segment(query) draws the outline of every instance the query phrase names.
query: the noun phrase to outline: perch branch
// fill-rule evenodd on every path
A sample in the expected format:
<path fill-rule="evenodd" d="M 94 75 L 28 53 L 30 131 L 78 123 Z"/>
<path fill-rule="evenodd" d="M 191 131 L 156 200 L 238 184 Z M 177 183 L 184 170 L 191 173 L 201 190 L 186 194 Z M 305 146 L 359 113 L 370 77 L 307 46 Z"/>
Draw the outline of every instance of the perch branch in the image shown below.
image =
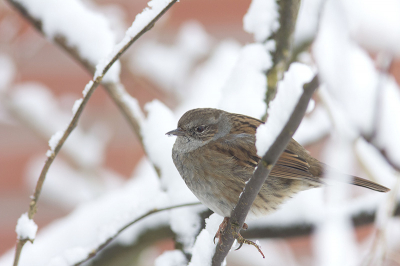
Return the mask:
<path fill-rule="evenodd" d="M 252 178 L 247 183 L 242 193 L 236 206 L 232 212 L 228 224 L 222 234 L 212 261 L 212 266 L 220 266 L 227 255 L 234 241 L 234 234 L 238 234 L 243 225 L 243 224 L 252 204 L 274 165 L 285 148 L 290 139 L 298 127 L 304 115 L 313 93 L 319 85 L 318 76 L 316 75 L 311 81 L 303 86 L 304 91 L 284 128 L 266 153 L 262 158 L 257 167 Z"/>

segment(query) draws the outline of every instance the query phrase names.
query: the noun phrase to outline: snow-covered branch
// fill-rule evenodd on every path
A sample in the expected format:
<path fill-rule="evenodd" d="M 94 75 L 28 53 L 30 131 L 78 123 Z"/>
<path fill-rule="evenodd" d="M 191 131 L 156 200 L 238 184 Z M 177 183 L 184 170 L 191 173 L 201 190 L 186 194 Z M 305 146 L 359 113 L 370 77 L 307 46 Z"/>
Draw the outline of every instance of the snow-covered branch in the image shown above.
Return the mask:
<path fill-rule="evenodd" d="M 217 246 L 215 254 L 213 258 L 212 265 L 217 266 L 221 265 L 229 251 L 234 241 L 234 235 L 237 235 L 241 229 L 252 204 L 278 158 L 285 148 L 299 125 L 307 109 L 308 104 L 314 92 L 319 86 L 318 76 L 315 76 L 312 81 L 304 85 L 304 91 L 298 101 L 294 106 L 288 106 L 288 108 L 292 107 L 293 109 L 287 121 L 283 122 L 285 125 L 271 145 L 262 158 L 252 178 L 247 182 L 243 192 L 239 198 L 238 202 L 232 213 L 225 230 L 224 231 L 221 236 L 220 241 Z"/>

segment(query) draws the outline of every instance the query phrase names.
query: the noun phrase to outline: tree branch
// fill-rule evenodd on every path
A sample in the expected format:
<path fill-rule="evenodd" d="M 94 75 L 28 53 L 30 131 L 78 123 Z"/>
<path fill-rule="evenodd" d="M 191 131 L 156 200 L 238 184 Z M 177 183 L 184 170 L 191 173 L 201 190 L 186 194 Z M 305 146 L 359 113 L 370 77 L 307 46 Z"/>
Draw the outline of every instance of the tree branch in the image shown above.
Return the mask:
<path fill-rule="evenodd" d="M 82 264 L 95 256 L 102 250 L 113 240 L 125 230 L 134 224 L 143 219 L 155 213 L 157 213 L 163 211 L 184 207 L 198 205 L 201 203 L 199 202 L 194 202 L 196 203 L 191 203 L 172 206 L 164 208 L 151 210 L 127 224 L 116 232 L 116 234 L 109 238 L 102 244 L 91 252 L 86 258 L 79 262 L 74 264 L 74 266 L 78 266 Z"/>
<path fill-rule="evenodd" d="M 269 105 L 270 101 L 274 99 L 276 94 L 277 84 L 282 78 L 284 73 L 288 68 L 290 59 L 291 58 L 293 35 L 297 19 L 297 17 L 300 5 L 300 0 L 276 0 L 279 5 L 279 19 L 280 27 L 271 37 L 275 42 L 275 51 L 271 53 L 273 61 L 273 66 L 268 70 L 267 74 L 267 78 L 268 86 L 266 98 L 267 106 Z"/>
<path fill-rule="evenodd" d="M 257 167 L 252 178 L 247 183 L 242 193 L 236 206 L 233 210 L 227 226 L 222 234 L 212 261 L 212 266 L 220 266 L 227 255 L 234 241 L 234 233 L 238 234 L 243 225 L 243 224 L 252 204 L 277 160 L 287 145 L 290 139 L 298 127 L 306 111 L 310 99 L 319 85 L 318 76 L 316 75 L 311 81 L 303 86 L 304 91 L 291 115 L 284 128 L 266 153 L 262 158 Z"/>
<path fill-rule="evenodd" d="M 165 8 L 146 25 L 134 36 L 125 44 L 122 47 L 110 60 L 107 64 L 95 78 L 91 84 L 89 89 L 83 98 L 81 103 L 76 111 L 67 128 L 62 134 L 62 135 L 53 151 L 52 149 L 50 154 L 47 158 L 45 164 L 41 172 L 35 188 L 34 194 L 30 203 L 28 213 L 29 219 L 33 219 L 34 216 L 37 210 L 37 203 L 48 171 L 52 163 L 66 140 L 76 126 L 82 112 L 92 94 L 102 80 L 102 79 L 114 62 L 116 62 L 120 57 L 128 48 L 131 45 L 145 33 L 153 27 L 155 23 L 177 0 L 172 0 Z M 7 0 L 13 5 L 39 29 L 41 30 L 41 23 L 33 18 L 22 5 L 18 4 L 12 0 Z M 18 239 L 13 265 L 16 266 L 18 265 L 20 255 L 23 247 L 26 242 L 26 239 Z"/>

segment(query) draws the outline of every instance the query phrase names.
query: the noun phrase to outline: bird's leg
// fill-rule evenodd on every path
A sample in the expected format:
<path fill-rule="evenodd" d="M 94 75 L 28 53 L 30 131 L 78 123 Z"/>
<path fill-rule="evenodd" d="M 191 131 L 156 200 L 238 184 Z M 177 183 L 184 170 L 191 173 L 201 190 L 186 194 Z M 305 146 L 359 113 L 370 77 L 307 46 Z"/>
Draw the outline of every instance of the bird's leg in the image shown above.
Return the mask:
<path fill-rule="evenodd" d="M 213 241 L 215 245 L 215 240 L 216 238 L 220 239 L 218 241 L 219 244 L 221 241 L 221 237 L 220 237 L 223 232 L 225 229 L 228 223 L 229 219 L 229 217 L 225 217 L 223 221 L 220 225 L 218 230 L 214 237 L 214 240 Z"/>
<path fill-rule="evenodd" d="M 220 244 L 221 240 L 221 237 L 220 237 L 223 232 L 225 229 L 228 223 L 229 219 L 229 217 L 225 217 L 223 221 L 220 225 L 218 230 L 214 237 L 214 245 L 215 243 L 215 239 L 217 238 L 220 240 L 218 241 Z M 246 230 L 248 229 L 248 225 L 245 223 L 244 222 L 242 229 Z"/>

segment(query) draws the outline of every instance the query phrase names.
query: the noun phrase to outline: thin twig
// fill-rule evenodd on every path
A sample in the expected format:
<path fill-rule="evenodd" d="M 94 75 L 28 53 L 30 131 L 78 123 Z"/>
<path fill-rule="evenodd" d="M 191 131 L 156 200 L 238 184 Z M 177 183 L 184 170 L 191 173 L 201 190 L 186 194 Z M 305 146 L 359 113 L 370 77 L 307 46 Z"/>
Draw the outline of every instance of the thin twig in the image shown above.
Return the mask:
<path fill-rule="evenodd" d="M 64 132 L 50 156 L 48 156 L 40 174 L 31 202 L 30 202 L 28 214 L 29 219 L 33 219 L 37 209 L 37 203 L 48 171 L 52 163 L 66 140 L 76 126 L 80 116 L 90 97 L 102 80 L 103 77 L 112 65 L 113 63 L 117 61 L 120 57 L 128 48 L 131 45 L 145 33 L 153 27 L 155 23 L 177 0 L 173 0 L 152 20 L 138 33 L 134 36 L 115 54 L 104 68 L 99 75 L 97 75 L 76 111 L 67 128 Z M 17 244 L 13 266 L 17 266 L 22 249 L 27 240 L 19 238 Z M 27 17 L 28 12 L 20 5 L 11 0 L 8 1 L 16 7 Z M 30 20 L 36 27 L 41 28 L 41 22 L 40 24 L 31 19 Z"/>
<path fill-rule="evenodd" d="M 241 229 L 252 204 L 268 176 L 274 165 L 285 148 L 299 125 L 306 111 L 310 99 L 319 85 L 318 76 L 316 75 L 311 81 L 303 86 L 304 91 L 292 113 L 284 128 L 266 153 L 262 158 L 257 167 L 252 178 L 247 183 L 242 193 L 236 206 L 233 210 L 227 226 L 221 235 L 221 237 L 216 249 L 212 262 L 212 266 L 220 266 L 227 255 L 234 241 L 234 234 L 238 234 Z"/>
<path fill-rule="evenodd" d="M 157 213 L 163 211 L 184 207 L 198 205 L 202 203 L 198 202 L 195 202 L 197 203 L 192 203 L 177 205 L 159 209 L 154 209 L 146 213 L 141 216 L 130 222 L 120 229 L 118 230 L 116 234 L 111 237 L 110 237 L 102 244 L 90 253 L 86 258 L 79 262 L 74 264 L 74 266 L 78 266 L 92 258 L 99 252 L 103 249 L 113 240 L 125 230 L 137 222 L 155 213 Z"/>

